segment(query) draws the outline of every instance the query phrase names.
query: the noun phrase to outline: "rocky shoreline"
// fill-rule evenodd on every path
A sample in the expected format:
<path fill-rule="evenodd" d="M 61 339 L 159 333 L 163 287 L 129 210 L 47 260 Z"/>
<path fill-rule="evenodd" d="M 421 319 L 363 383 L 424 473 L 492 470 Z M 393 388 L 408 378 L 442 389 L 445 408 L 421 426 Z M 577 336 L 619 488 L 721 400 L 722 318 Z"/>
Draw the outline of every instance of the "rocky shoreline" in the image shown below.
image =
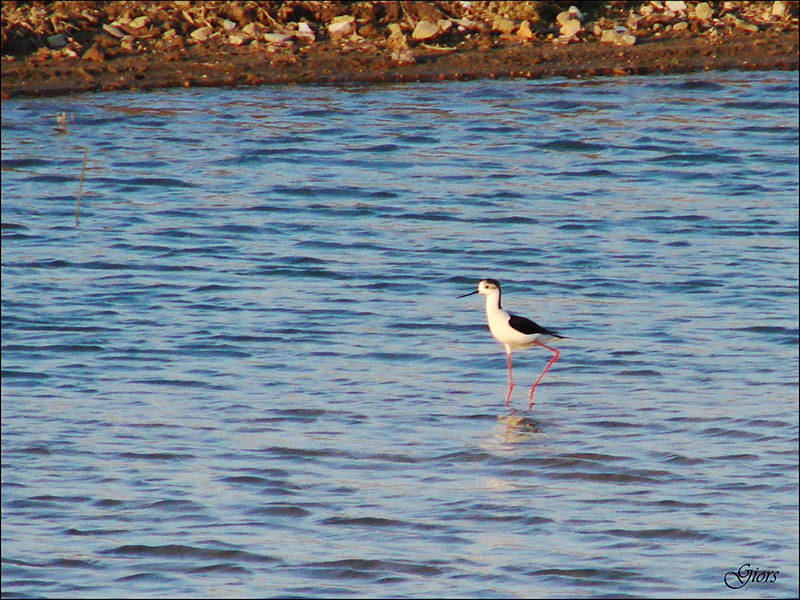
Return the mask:
<path fill-rule="evenodd" d="M 2 97 L 72 94 L 89 91 L 298 83 L 364 83 L 512 77 L 539 78 L 689 72 L 716 69 L 798 69 L 798 6 L 797 2 L 763 1 L 692 2 L 679 1 L 607 2 L 410 1 L 392 2 L 269 1 L 151 2 L 134 0 L 113 2 L 2 2 Z"/>

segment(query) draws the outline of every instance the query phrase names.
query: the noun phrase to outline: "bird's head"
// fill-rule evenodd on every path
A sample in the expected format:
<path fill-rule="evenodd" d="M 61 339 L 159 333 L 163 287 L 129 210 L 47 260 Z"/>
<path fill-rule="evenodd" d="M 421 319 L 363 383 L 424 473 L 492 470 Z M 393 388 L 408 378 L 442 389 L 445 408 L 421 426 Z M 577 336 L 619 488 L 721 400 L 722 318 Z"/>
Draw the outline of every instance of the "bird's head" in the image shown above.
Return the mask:
<path fill-rule="evenodd" d="M 500 283 L 495 279 L 483 279 L 478 284 L 477 290 L 458 297 L 461 298 L 478 293 L 484 295 L 491 295 L 496 293 L 500 294 Z"/>

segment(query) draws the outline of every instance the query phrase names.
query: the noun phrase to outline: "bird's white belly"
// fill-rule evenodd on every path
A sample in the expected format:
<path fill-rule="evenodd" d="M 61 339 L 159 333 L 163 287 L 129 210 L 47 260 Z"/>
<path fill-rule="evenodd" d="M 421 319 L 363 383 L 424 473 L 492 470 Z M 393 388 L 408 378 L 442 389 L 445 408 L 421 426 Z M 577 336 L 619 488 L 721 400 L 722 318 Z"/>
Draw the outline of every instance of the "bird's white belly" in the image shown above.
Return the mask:
<path fill-rule="evenodd" d="M 539 334 L 525 334 L 511 327 L 508 322 L 510 317 L 504 310 L 499 313 L 493 313 L 488 315 L 489 329 L 495 339 L 499 342 L 512 348 L 524 348 L 539 343 L 539 338 L 546 337 Z"/>

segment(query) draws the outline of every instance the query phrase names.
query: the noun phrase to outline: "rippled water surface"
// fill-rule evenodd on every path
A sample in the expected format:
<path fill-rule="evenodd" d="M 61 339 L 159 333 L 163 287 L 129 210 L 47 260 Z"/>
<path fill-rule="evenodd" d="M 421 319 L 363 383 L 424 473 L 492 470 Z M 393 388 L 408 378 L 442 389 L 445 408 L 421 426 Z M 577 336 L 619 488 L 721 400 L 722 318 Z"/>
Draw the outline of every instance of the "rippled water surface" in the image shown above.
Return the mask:
<path fill-rule="evenodd" d="M 798 592 L 798 76 L 796 72 L 732 73 L 568 81 L 492 81 L 357 88 L 295 87 L 180 90 L 2 102 L 2 590 L 5 597 L 311 596 L 320 597 L 796 596 Z M 506 372 L 503 350 L 487 333 L 481 295 L 456 300 L 484 277 L 501 279 L 504 306 L 568 336 L 528 411 L 526 390 L 551 355 L 544 348 L 515 353 L 514 412 L 505 408 Z M 779 573 L 735 592 L 725 587 L 725 574 L 745 566 Z M 77 227 L 74 214 L 85 146 L 88 156 Z M 55 131 L 59 112 L 67 114 L 67 132 Z"/>

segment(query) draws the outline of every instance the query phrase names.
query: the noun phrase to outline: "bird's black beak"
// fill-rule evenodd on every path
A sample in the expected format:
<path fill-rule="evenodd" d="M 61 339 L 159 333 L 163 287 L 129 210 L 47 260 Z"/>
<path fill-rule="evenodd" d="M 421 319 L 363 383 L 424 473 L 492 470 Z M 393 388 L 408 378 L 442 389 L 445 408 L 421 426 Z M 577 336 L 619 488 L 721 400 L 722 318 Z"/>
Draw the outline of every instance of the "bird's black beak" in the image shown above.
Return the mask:
<path fill-rule="evenodd" d="M 479 293 L 478 292 L 478 290 L 475 290 L 475 291 L 459 296 L 456 298 L 461 298 L 466 297 L 471 295 Z"/>

